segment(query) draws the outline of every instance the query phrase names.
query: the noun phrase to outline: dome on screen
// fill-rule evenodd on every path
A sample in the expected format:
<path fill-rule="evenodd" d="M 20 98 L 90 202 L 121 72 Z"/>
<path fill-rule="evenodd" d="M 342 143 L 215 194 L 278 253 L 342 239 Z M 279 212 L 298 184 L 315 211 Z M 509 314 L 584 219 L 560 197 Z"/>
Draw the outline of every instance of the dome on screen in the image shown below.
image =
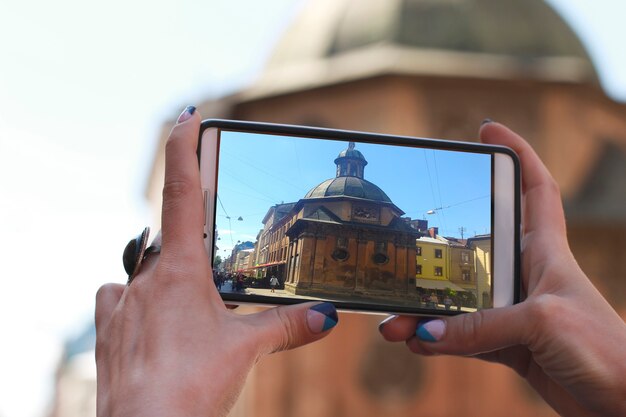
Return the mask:
<path fill-rule="evenodd" d="M 340 152 L 333 162 L 336 164 L 336 177 L 326 180 L 310 190 L 305 196 L 304 199 L 334 197 L 351 197 L 376 201 L 392 203 L 390 198 L 376 185 L 364 179 L 364 169 L 368 162 L 360 151 L 356 150 L 354 142 L 350 142 L 347 149 Z"/>
<path fill-rule="evenodd" d="M 313 188 L 305 195 L 305 199 L 313 198 L 334 197 L 343 196 L 359 198 L 382 202 L 391 202 L 390 198 L 376 185 L 366 180 L 355 177 L 337 177 L 325 181 Z"/>

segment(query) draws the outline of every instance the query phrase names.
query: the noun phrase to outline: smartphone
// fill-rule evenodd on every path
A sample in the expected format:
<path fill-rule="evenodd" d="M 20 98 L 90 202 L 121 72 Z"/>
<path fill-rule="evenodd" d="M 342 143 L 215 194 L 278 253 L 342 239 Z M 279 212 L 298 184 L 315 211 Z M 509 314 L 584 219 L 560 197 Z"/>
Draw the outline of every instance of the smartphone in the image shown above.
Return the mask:
<path fill-rule="evenodd" d="M 452 315 L 515 304 L 520 298 L 520 168 L 516 154 L 509 148 L 489 145 L 299 126 L 225 120 L 204 120 L 201 126 L 198 152 L 205 211 L 204 238 L 207 254 L 212 263 L 215 283 L 224 301 L 231 304 L 283 305 L 315 300 L 331 301 L 338 309 L 364 312 L 427 315 Z"/>

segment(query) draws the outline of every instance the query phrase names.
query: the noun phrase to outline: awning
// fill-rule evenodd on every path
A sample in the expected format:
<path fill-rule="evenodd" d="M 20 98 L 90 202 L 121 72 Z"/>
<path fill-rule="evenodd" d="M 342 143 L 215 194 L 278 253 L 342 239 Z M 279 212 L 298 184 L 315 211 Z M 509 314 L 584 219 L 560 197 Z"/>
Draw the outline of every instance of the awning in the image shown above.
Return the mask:
<path fill-rule="evenodd" d="M 274 262 L 262 264 L 253 267 L 250 269 L 256 269 L 274 266 L 279 265 L 286 264 L 286 261 L 281 261 L 277 262 Z"/>
<path fill-rule="evenodd" d="M 416 279 L 416 287 L 438 290 L 444 290 L 448 288 L 458 292 L 463 292 L 467 291 L 467 290 L 446 280 L 440 280 L 420 279 Z"/>

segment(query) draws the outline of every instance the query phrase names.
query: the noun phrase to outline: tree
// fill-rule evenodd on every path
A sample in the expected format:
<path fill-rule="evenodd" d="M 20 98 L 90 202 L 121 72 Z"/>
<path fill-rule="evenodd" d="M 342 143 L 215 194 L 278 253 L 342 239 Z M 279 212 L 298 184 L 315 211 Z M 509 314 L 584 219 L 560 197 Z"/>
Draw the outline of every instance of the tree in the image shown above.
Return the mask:
<path fill-rule="evenodd" d="M 214 259 L 214 268 L 218 268 L 222 261 L 221 257 L 218 254 Z"/>

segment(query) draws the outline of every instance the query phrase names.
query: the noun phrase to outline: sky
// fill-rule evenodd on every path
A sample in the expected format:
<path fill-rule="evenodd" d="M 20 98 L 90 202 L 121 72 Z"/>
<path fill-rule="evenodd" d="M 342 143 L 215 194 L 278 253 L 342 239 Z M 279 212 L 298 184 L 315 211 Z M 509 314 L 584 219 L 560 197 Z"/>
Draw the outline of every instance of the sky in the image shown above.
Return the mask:
<path fill-rule="evenodd" d="M 221 197 L 216 209 L 220 254 L 227 257 L 236 241 L 254 241 L 257 233 L 263 227 L 262 220 L 271 205 L 282 203 L 296 202 L 325 180 L 335 178 L 336 172 L 335 157 L 348 147 L 348 142 L 225 131 L 221 134 L 217 193 Z M 381 188 L 396 206 L 405 212 L 404 216 L 416 219 L 429 219 L 429 225 L 438 227 L 441 235 L 459 237 L 462 226 L 466 237 L 490 232 L 491 178 L 491 154 L 458 152 L 357 142 L 355 148 L 363 154 L 367 162 L 364 171 L 364 178 Z M 275 160 L 279 154 L 281 163 L 269 164 L 265 162 Z"/>
<path fill-rule="evenodd" d="M 92 320 L 95 290 L 104 282 L 125 282 L 120 256 L 125 243 L 150 222 L 143 192 L 158 133 L 164 120 L 174 119 L 186 105 L 220 95 L 252 82 L 290 18 L 300 9 L 301 0 L 232 0 L 182 1 L 112 0 L 103 3 L 86 0 L 22 0 L 2 3 L 0 14 L 0 214 L 0 335 L 0 417 L 40 417 L 50 398 L 53 374 L 65 340 L 81 332 Z M 603 87 L 611 97 L 626 102 L 626 55 L 624 51 L 626 3 L 620 0 L 547 0 L 557 8 L 580 35 L 596 65 Z"/>

